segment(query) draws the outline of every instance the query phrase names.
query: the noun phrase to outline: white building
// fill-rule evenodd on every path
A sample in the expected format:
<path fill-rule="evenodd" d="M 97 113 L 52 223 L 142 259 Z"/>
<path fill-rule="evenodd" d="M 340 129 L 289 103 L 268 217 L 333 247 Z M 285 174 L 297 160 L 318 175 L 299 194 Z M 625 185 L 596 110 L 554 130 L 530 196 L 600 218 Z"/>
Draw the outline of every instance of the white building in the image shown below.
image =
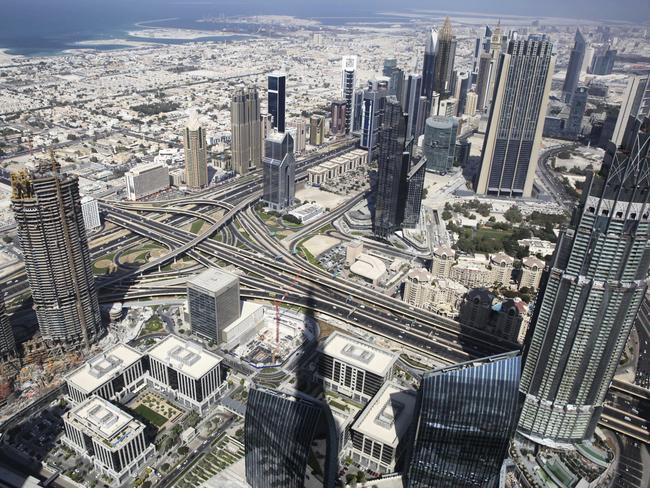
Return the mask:
<path fill-rule="evenodd" d="M 438 279 L 433 282 L 434 286 L 432 295 L 430 309 L 438 314 L 450 317 L 453 317 L 457 315 L 458 308 L 462 301 L 463 297 L 468 291 L 466 287 L 459 283 L 446 279 Z"/>
<path fill-rule="evenodd" d="M 398 355 L 357 338 L 334 332 L 320 345 L 319 350 L 321 354 L 319 364 L 319 375 L 323 380 L 324 388 L 337 392 L 358 402 L 368 402 L 380 389 L 382 385 L 393 377 L 393 368 Z"/>
<path fill-rule="evenodd" d="M 538 289 L 545 266 L 545 262 L 533 256 L 522 259 L 522 266 L 519 288 Z"/>
<path fill-rule="evenodd" d="M 405 389 L 392 382 L 387 382 L 368 404 L 351 427 L 351 444 L 350 457 L 356 462 L 372 471 L 384 474 L 394 472 L 397 462 L 406 448 L 405 441 L 411 424 L 417 397 L 416 392 L 411 389 Z"/>
<path fill-rule="evenodd" d="M 330 181 L 340 177 L 351 171 L 355 170 L 360 167 L 367 165 L 367 159 L 368 155 L 367 151 L 360 149 L 355 149 L 348 152 L 330 159 L 314 167 L 308 169 L 308 181 L 310 186 L 320 186 Z"/>
<path fill-rule="evenodd" d="M 497 253 L 491 256 L 490 256 L 491 278 L 492 276 L 491 283 L 499 283 L 506 286 L 510 283 L 513 270 L 514 260 L 513 258 L 504 253 Z"/>
<path fill-rule="evenodd" d="M 91 396 L 97 395 L 108 400 L 122 402 L 127 401 L 146 384 L 145 375 L 147 371 L 143 354 L 125 344 L 116 344 L 106 351 L 99 354 L 90 359 L 84 364 L 64 377 L 67 387 L 69 397 L 73 403 L 81 403 Z"/>
<path fill-rule="evenodd" d="M 359 255 L 354 263 L 350 267 L 350 272 L 359 276 L 370 282 L 374 285 L 378 285 L 382 279 L 386 274 L 386 266 L 382 260 L 372 255 L 363 253 Z"/>
<path fill-rule="evenodd" d="M 548 241 L 533 237 L 529 239 L 522 239 L 517 241 L 520 246 L 524 247 L 528 247 L 529 253 L 532 255 L 540 255 L 544 257 L 547 256 L 552 255 L 555 249 L 555 244 L 549 241 Z"/>
<path fill-rule="evenodd" d="M 306 223 L 312 220 L 317 218 L 323 214 L 323 209 L 320 205 L 316 204 L 309 203 L 305 203 L 289 212 L 289 214 L 294 216 L 302 223 Z"/>
<path fill-rule="evenodd" d="M 97 472 L 112 479 L 112 486 L 120 486 L 126 483 L 128 479 L 137 476 L 147 462 L 155 453 L 155 447 L 151 444 L 147 444 L 144 433 L 145 425 L 106 400 L 97 396 L 92 396 L 82 403 L 74 407 L 63 415 L 65 430 L 64 442 L 78 453 L 88 458 L 93 464 Z"/>
<path fill-rule="evenodd" d="M 239 318 L 223 329 L 222 334 L 222 349 L 229 350 L 233 349 L 247 342 L 263 327 L 264 323 L 265 307 L 261 304 L 245 301 L 242 304 L 241 313 Z"/>
<path fill-rule="evenodd" d="M 170 187 L 169 170 L 168 165 L 156 163 L 147 163 L 149 164 L 140 165 L 134 168 L 125 174 L 125 179 L 128 200 L 134 201 L 166 189 Z"/>
<path fill-rule="evenodd" d="M 204 415 L 210 406 L 216 403 L 222 384 L 221 375 L 221 358 L 214 354 L 204 349 L 198 344 L 180 338 L 174 335 L 169 335 L 149 350 L 150 373 L 149 380 L 155 388 L 173 396 L 179 403 Z"/>
<path fill-rule="evenodd" d="M 455 263 L 456 252 L 448 245 L 444 245 L 435 247 L 433 251 L 431 272 L 434 278 L 449 278 L 453 264 Z"/>
<path fill-rule="evenodd" d="M 432 275 L 423 268 L 417 268 L 411 270 L 407 275 L 404 284 L 403 300 L 410 305 L 419 308 L 425 309 L 429 307 L 432 301 L 432 297 L 434 292 L 434 288 L 432 284 Z"/>
<path fill-rule="evenodd" d="M 472 256 L 463 256 L 459 257 L 457 263 L 451 268 L 450 279 L 459 283 L 468 288 L 473 288 L 485 286 L 493 284 L 492 275 L 487 267 L 488 261 L 483 255 L 476 254 Z"/>
<path fill-rule="evenodd" d="M 346 261 L 345 263 L 347 267 L 351 266 L 362 253 L 364 249 L 362 240 L 355 240 L 347 243 L 346 248 Z"/>
<path fill-rule="evenodd" d="M 96 199 L 90 196 L 85 196 L 80 199 L 81 207 L 84 224 L 86 230 L 93 230 L 99 228 L 101 225 L 100 215 L 99 214 L 98 203 Z"/>

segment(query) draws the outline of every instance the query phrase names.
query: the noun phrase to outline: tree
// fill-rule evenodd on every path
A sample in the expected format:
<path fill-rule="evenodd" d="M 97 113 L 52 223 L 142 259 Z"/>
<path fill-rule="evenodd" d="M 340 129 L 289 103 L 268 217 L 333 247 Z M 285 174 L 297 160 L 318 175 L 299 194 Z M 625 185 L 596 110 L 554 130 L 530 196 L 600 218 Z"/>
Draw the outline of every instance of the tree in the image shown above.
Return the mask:
<path fill-rule="evenodd" d="M 503 214 L 505 219 L 510 222 L 513 223 L 521 223 L 523 219 L 523 216 L 521 212 L 517 206 L 513 205 Z"/>
<path fill-rule="evenodd" d="M 186 446 L 182 446 L 178 448 L 178 452 L 181 456 L 185 456 L 189 451 L 189 448 Z"/>
<path fill-rule="evenodd" d="M 446 220 L 450 220 L 452 217 L 452 215 L 450 211 L 446 209 L 442 211 L 442 219 L 446 221 Z"/>

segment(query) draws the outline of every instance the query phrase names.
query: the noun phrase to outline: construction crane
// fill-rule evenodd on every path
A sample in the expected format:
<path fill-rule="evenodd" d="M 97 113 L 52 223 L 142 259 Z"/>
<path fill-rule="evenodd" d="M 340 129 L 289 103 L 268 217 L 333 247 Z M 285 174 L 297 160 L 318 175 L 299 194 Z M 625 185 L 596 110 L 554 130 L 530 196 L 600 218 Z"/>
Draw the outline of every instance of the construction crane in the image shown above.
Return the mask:
<path fill-rule="evenodd" d="M 280 299 L 275 299 L 273 303 L 275 308 L 276 335 L 275 340 L 275 346 L 273 356 L 273 362 L 275 363 L 279 354 L 280 338 L 280 305 L 286 298 L 289 293 L 289 288 L 294 286 L 298 281 L 301 277 L 302 273 L 301 269 L 295 276 L 290 285 L 286 286 L 284 293 Z"/>

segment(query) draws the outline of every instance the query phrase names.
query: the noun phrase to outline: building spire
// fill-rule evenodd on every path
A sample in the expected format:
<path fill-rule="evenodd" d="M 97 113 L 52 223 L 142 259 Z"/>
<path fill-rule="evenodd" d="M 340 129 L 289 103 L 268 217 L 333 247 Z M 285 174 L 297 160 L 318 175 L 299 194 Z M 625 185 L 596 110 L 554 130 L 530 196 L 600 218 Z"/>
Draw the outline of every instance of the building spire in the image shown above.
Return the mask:
<path fill-rule="evenodd" d="M 450 18 L 447 16 L 444 21 L 443 25 L 438 36 L 442 39 L 447 40 L 451 40 L 453 36 L 453 33 Z"/>

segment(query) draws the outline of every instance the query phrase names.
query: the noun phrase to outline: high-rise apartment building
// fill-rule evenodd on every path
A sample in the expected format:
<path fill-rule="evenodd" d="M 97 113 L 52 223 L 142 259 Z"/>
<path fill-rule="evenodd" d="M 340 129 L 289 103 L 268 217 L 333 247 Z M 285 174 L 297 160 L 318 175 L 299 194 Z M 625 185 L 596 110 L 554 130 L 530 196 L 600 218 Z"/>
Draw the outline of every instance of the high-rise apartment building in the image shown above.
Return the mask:
<path fill-rule="evenodd" d="M 245 468 L 247 486 L 254 488 L 304 488 L 312 441 L 323 423 L 327 422 L 323 405 L 306 396 L 295 396 L 280 392 L 258 387 L 250 390 L 247 402 L 244 428 Z M 336 459 L 330 455 L 326 457 L 323 487 L 333 488 L 336 471 Z M 328 454 L 338 450 L 329 448 Z"/>
<path fill-rule="evenodd" d="M 590 71 L 591 74 L 600 75 L 608 75 L 612 73 L 617 53 L 617 50 L 612 49 L 610 45 L 604 45 L 596 48 L 592 61 Z"/>
<path fill-rule="evenodd" d="M 623 97 L 612 140 L 618 146 L 621 144 L 628 125 L 633 124 L 637 117 L 642 116 L 650 116 L 650 73 L 643 75 L 634 75 L 629 81 Z"/>
<path fill-rule="evenodd" d="M 325 116 L 318 114 L 313 114 L 310 118 L 310 145 L 315 146 L 319 146 L 323 144 L 325 135 Z"/>
<path fill-rule="evenodd" d="M 368 161 L 372 161 L 378 142 L 378 134 L 383 114 L 386 90 L 366 89 L 364 93 L 362 109 L 362 116 L 359 147 L 368 150 Z"/>
<path fill-rule="evenodd" d="M 388 77 L 390 78 L 392 72 L 396 67 L 397 69 L 397 60 L 393 58 L 389 59 L 384 59 L 382 73 L 384 77 Z"/>
<path fill-rule="evenodd" d="M 346 113 L 346 109 L 347 105 L 345 100 L 334 100 L 331 105 L 331 119 L 330 132 L 334 135 L 345 134 Z"/>
<path fill-rule="evenodd" d="M 274 73 L 267 75 L 267 96 L 268 112 L 272 117 L 272 127 L 277 129 L 278 132 L 283 133 L 285 129 L 286 99 L 286 75 L 283 73 Z"/>
<path fill-rule="evenodd" d="M 395 97 L 389 96 L 386 100 L 383 120 L 379 135 L 378 168 L 378 178 L 376 190 L 375 209 L 373 224 L 373 230 L 376 235 L 386 237 L 400 228 L 404 217 L 405 203 L 408 189 L 407 176 L 410 166 L 410 150 L 412 138 L 406 135 L 408 117 L 404 114 L 401 106 Z"/>
<path fill-rule="evenodd" d="M 439 93 L 442 100 L 452 95 L 453 74 L 456 46 L 457 41 L 453 33 L 449 17 L 446 17 L 442 27 L 438 33 L 438 42 L 435 62 L 435 66 L 433 90 Z"/>
<path fill-rule="evenodd" d="M 16 350 L 15 338 L 13 332 L 6 310 L 4 300 L 4 290 L 0 287 L 0 362 L 15 356 Z"/>
<path fill-rule="evenodd" d="M 564 99 L 568 103 L 571 99 L 578 85 L 586 50 L 587 44 L 585 39 L 579 29 L 576 30 L 574 46 L 571 52 L 566 74 L 562 90 Z"/>
<path fill-rule="evenodd" d="M 259 92 L 256 87 L 238 87 L 233 95 L 231 102 L 231 152 L 232 170 L 241 175 L 247 174 L 249 170 L 260 166 L 262 155 L 262 135 Z"/>
<path fill-rule="evenodd" d="M 484 51 L 480 56 L 478 62 L 478 70 L 476 86 L 477 100 L 477 109 L 481 112 L 485 112 L 489 106 L 491 98 L 491 94 L 489 93 L 490 81 L 492 75 L 492 71 L 495 67 L 491 55 Z"/>
<path fill-rule="evenodd" d="M 452 115 L 460 116 L 464 114 L 467 101 L 467 97 L 471 86 L 471 78 L 470 73 L 465 71 L 466 72 L 457 72 L 456 77 L 454 88 L 453 98 L 457 99 L 456 108 L 456 113 Z"/>
<path fill-rule="evenodd" d="M 163 163 L 152 162 L 139 165 L 126 172 L 124 176 L 126 185 L 127 196 L 128 200 L 135 201 L 165 190 L 170 187 L 169 167 Z"/>
<path fill-rule="evenodd" d="M 87 231 L 92 230 L 98 229 L 101 225 L 101 219 L 100 219 L 98 203 L 96 199 L 87 195 L 82 197 L 80 202 L 81 204 L 82 213 L 85 227 Z"/>
<path fill-rule="evenodd" d="M 512 197 L 531 197 L 533 188 L 533 184 L 547 103 L 552 79 L 555 56 L 552 51 L 552 45 L 548 40 L 526 40 L 510 41 L 507 52 L 502 53 L 498 69 L 498 80 L 483 147 L 481 168 L 476 187 L 477 193 Z"/>
<path fill-rule="evenodd" d="M 431 98 L 434 91 L 436 62 L 436 57 L 438 49 L 438 33 L 435 28 L 431 28 L 427 35 L 423 61 L 422 82 L 422 88 L 421 95 L 425 96 L 429 102 Z M 396 95 L 396 93 L 389 93 L 392 95 Z"/>
<path fill-rule="evenodd" d="M 270 135 L 265 142 L 265 155 L 263 161 L 263 193 L 262 200 L 272 209 L 277 211 L 282 210 L 293 205 L 295 194 L 295 170 L 294 145 L 292 136 L 287 133 L 276 133 Z"/>
<path fill-rule="evenodd" d="M 294 129 L 292 136 L 294 137 L 294 154 L 300 154 L 304 152 L 306 148 L 307 134 L 307 124 L 304 119 L 300 118 L 293 121 L 292 125 Z"/>
<path fill-rule="evenodd" d="M 588 96 L 588 88 L 583 86 L 578 86 L 570 100 L 570 111 L 564 127 L 564 135 L 569 138 L 576 139 L 581 133 L 583 118 L 585 113 Z"/>
<path fill-rule="evenodd" d="M 476 115 L 478 103 L 478 97 L 476 93 L 472 91 L 467 93 L 466 102 L 463 114 L 472 117 Z"/>
<path fill-rule="evenodd" d="M 647 288 L 648 252 L 650 245 L 650 118 L 640 119 L 630 126 L 621 148 L 610 142 L 600 173 L 589 176 L 585 184 L 580 205 L 575 209 L 571 225 L 560 235 L 550 266 L 550 270 L 537 302 L 521 383 L 521 391 L 525 398 L 518 431 L 538 443 L 548 444 L 581 442 L 592 437 L 601 413 L 605 396 L 619 363 L 624 347 Z"/>
<path fill-rule="evenodd" d="M 239 280 L 238 276 L 216 268 L 210 268 L 191 278 L 187 283 L 187 290 L 188 310 L 192 332 L 219 344 L 223 342 L 222 331 L 229 325 L 240 317 L 240 299 Z"/>
<path fill-rule="evenodd" d="M 341 82 L 341 97 L 346 103 L 345 130 L 346 134 L 350 133 L 353 128 L 353 124 L 355 113 L 354 95 L 356 86 L 356 74 L 357 56 L 344 56 L 342 59 Z"/>
<path fill-rule="evenodd" d="M 206 134 L 199 121 L 198 112 L 192 111 L 190 115 L 189 120 L 184 130 L 184 146 L 186 182 L 187 186 L 192 189 L 198 189 L 206 187 L 208 183 Z"/>
<path fill-rule="evenodd" d="M 32 293 L 33 303 L 42 337 L 49 342 L 88 346 L 97 338 L 101 330 L 101 317 L 81 208 L 77 177 L 61 174 L 59 165 L 52 156 L 51 166 L 44 163 L 33 173 L 22 171 L 12 173 L 12 204 L 18 231 L 18 236 L 24 259 L 26 272 Z"/>
<path fill-rule="evenodd" d="M 445 173 L 453 168 L 455 156 L 456 138 L 458 130 L 458 120 L 454 117 L 433 116 L 427 119 L 425 127 L 423 147 L 422 151 L 425 159 L 427 170 L 440 173 Z"/>
<path fill-rule="evenodd" d="M 420 385 L 414 417 L 414 437 L 406 473 L 405 488 L 456 488 L 497 487 L 502 464 L 506 457 L 508 444 L 516 426 L 520 369 L 521 362 L 518 352 L 513 352 L 447 367 L 424 374 Z"/>

